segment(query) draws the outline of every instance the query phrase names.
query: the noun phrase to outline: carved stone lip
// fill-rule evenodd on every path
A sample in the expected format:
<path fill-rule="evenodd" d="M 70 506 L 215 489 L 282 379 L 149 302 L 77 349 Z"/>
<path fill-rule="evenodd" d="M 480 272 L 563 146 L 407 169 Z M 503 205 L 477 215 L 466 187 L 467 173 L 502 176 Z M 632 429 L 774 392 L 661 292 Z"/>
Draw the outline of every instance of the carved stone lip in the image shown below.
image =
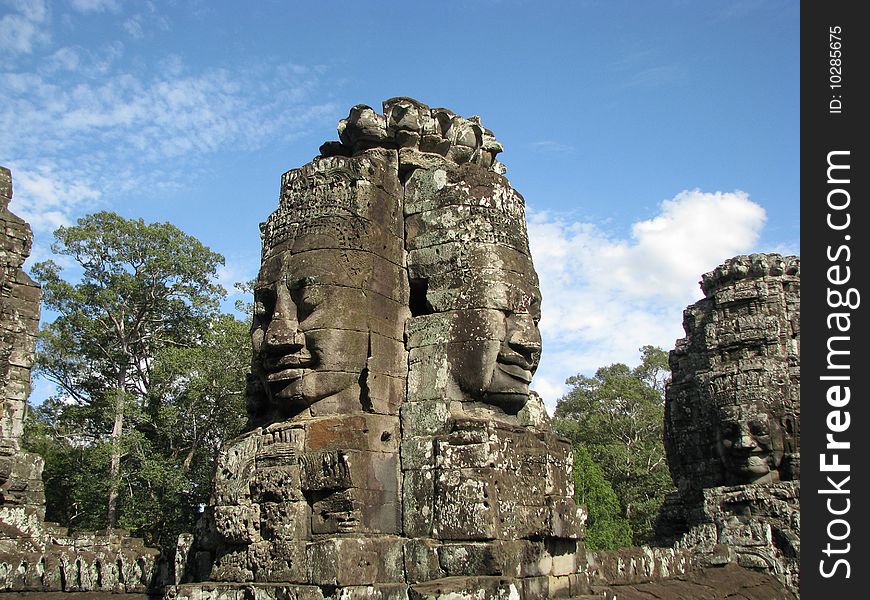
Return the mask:
<path fill-rule="evenodd" d="M 748 465 L 751 466 L 767 466 L 767 454 L 762 452 L 754 452 L 740 458 Z"/>
<path fill-rule="evenodd" d="M 266 371 L 270 372 L 290 369 L 302 369 L 310 367 L 315 363 L 314 359 L 308 351 L 291 354 L 271 357 L 267 356 L 263 361 L 263 365 Z"/>
<path fill-rule="evenodd" d="M 532 374 L 529 369 L 517 364 L 507 364 L 499 360 L 497 363 L 498 368 L 505 373 L 515 379 L 517 379 L 527 384 L 531 382 L 532 378 Z"/>
<path fill-rule="evenodd" d="M 266 380 L 271 383 L 276 382 L 293 381 L 301 378 L 309 370 L 300 368 L 291 368 L 269 373 L 266 374 Z"/>
<path fill-rule="evenodd" d="M 263 362 L 264 369 L 266 372 L 266 381 L 270 382 L 283 382 L 296 380 L 301 378 L 305 373 L 310 371 L 310 369 L 316 362 L 309 352 L 306 351 L 293 354 L 276 357 L 267 357 Z"/>
<path fill-rule="evenodd" d="M 734 468 L 741 471 L 752 472 L 769 470 L 769 465 L 767 460 L 768 456 L 768 452 L 760 451 L 740 452 L 732 451 L 730 461 Z"/>

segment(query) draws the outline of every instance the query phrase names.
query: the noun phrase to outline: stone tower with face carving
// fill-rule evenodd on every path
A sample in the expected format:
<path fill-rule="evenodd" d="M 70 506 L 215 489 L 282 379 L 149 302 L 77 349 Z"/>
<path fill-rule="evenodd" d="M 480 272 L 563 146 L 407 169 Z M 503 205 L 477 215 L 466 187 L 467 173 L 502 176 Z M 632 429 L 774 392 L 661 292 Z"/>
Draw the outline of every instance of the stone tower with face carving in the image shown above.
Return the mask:
<path fill-rule="evenodd" d="M 550 432 L 540 399 L 528 389 L 540 356 L 540 291 L 528 247 L 523 198 L 510 185 L 496 156 L 503 148 L 477 117 L 463 118 L 446 109 L 433 109 L 408 97 L 384 101 L 383 114 L 358 104 L 339 125 L 339 141 L 325 143 L 313 162 L 283 174 L 277 210 L 262 224 L 262 266 L 254 287 L 253 357 L 248 389 L 249 429 L 222 451 L 207 517 L 185 561 L 189 582 L 173 591 L 184 597 L 235 598 L 240 589 L 254 589 L 264 597 L 324 598 L 329 597 L 428 598 L 456 592 L 533 599 L 584 593 L 583 514 L 573 501 L 571 446 Z"/>
<path fill-rule="evenodd" d="M 800 461 L 800 258 L 775 254 L 757 254 L 734 257 L 702 277 L 701 285 L 706 297 L 684 311 L 685 336 L 670 354 L 672 380 L 666 392 L 665 419 L 665 444 L 669 467 L 677 489 L 663 504 L 656 528 L 660 543 L 694 549 L 701 565 L 734 561 L 743 566 L 775 574 L 791 591 L 797 592 L 800 520 L 799 489 Z M 727 556 L 719 556 L 717 548 L 727 548 Z"/>

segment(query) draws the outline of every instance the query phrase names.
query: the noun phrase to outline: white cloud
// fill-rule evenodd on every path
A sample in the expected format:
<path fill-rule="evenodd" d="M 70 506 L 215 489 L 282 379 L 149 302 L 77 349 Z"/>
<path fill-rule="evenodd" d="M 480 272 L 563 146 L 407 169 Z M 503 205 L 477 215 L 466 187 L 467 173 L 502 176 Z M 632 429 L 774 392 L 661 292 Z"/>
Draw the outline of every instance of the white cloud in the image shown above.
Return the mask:
<path fill-rule="evenodd" d="M 14 194 L 10 209 L 30 224 L 34 231 L 40 233 L 50 233 L 60 226 L 70 224 L 70 213 L 80 211 L 95 204 L 100 199 L 100 193 L 84 181 L 75 179 L 51 166 L 43 165 L 34 170 L 18 169 L 14 163 L 11 167 L 14 183 Z"/>
<path fill-rule="evenodd" d="M 235 286 L 238 283 L 246 283 L 256 278 L 260 260 L 258 256 L 250 256 L 248 257 L 236 256 L 231 258 L 227 258 L 225 265 L 220 266 L 217 271 L 217 282 L 227 290 L 229 297 L 241 297 L 245 295 L 239 292 Z"/>
<path fill-rule="evenodd" d="M 297 133 L 312 119 L 334 109 L 331 104 L 302 105 L 316 78 L 310 75 L 286 77 L 287 69 L 263 67 L 260 72 L 220 69 L 166 76 L 145 77 L 130 73 L 121 73 L 91 81 L 79 78 L 72 85 L 33 73 L 6 72 L 0 83 L 0 93 L 9 101 L 0 110 L 0 123 L 5 126 L 0 138 L 10 154 L 45 154 L 46 150 L 55 151 L 107 144 L 116 160 L 119 155 L 152 161 L 191 154 L 196 156 L 226 147 L 253 149 L 274 136 Z"/>
<path fill-rule="evenodd" d="M 685 69 L 678 65 L 659 65 L 652 66 L 630 74 L 623 84 L 626 87 L 659 87 L 672 84 L 675 82 L 685 78 Z"/>
<path fill-rule="evenodd" d="M 45 66 L 51 71 L 61 70 L 70 71 L 75 71 L 79 67 L 81 60 L 80 52 L 77 49 L 69 47 L 65 47 L 56 51 L 46 59 Z"/>
<path fill-rule="evenodd" d="M 0 17 L 0 50 L 5 50 L 15 54 L 31 54 L 35 47 L 48 41 L 50 36 L 46 28 L 49 14 L 46 3 L 42 0 L 7 0 L 4 4 L 11 5 L 16 12 Z"/>
<path fill-rule="evenodd" d="M 533 152 L 545 154 L 564 153 L 570 153 L 575 151 L 574 147 L 568 144 L 562 142 L 551 140 L 544 140 L 529 144 L 529 147 Z"/>
<path fill-rule="evenodd" d="M 105 12 L 118 13 L 121 7 L 117 0 L 71 0 L 70 5 L 76 10 L 82 13 L 98 13 Z"/>
<path fill-rule="evenodd" d="M 137 15 L 126 20 L 123 25 L 124 28 L 130 36 L 136 39 L 140 39 L 144 37 L 141 17 Z"/>
<path fill-rule="evenodd" d="M 712 193 L 690 190 L 660 203 L 660 211 L 654 218 L 634 223 L 629 240 L 615 237 L 593 224 L 572 221 L 530 211 L 529 235 L 533 257 L 540 277 L 543 299 L 541 329 L 544 342 L 544 354 L 534 385 L 552 411 L 556 399 L 567 389 L 561 384 L 567 377 L 580 372 L 591 374 L 599 367 L 616 362 L 638 364 L 640 346 L 651 343 L 669 350 L 682 334 L 681 322 L 683 308 L 702 297 L 698 283 L 700 276 L 730 257 L 751 251 L 757 242 L 766 217 L 764 209 L 742 192 Z"/>
<path fill-rule="evenodd" d="M 15 206 L 18 214 L 30 221 L 35 231 L 48 232 L 104 202 L 114 202 L 128 193 L 157 192 L 189 185 L 208 170 L 209 157 L 220 151 L 244 152 L 296 137 L 331 117 L 336 108 L 332 103 L 311 103 L 309 99 L 322 78 L 316 70 L 289 64 L 238 65 L 233 68 L 193 71 L 178 58 L 169 56 L 152 71 L 129 71 L 119 68 L 124 46 L 114 42 L 96 51 L 78 48 L 62 48 L 54 51 L 37 71 L 19 71 L 0 65 L 0 163 L 11 168 L 16 184 Z"/>

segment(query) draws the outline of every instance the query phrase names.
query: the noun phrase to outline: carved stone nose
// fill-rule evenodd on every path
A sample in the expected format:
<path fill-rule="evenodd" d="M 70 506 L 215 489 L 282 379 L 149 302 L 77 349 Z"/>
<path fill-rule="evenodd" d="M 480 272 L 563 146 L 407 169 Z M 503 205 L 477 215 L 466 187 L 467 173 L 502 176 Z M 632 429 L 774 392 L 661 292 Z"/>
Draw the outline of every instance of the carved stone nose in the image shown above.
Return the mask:
<path fill-rule="evenodd" d="M 507 325 L 506 340 L 510 348 L 519 353 L 531 361 L 536 362 L 537 356 L 541 351 L 541 338 L 540 333 L 531 316 L 527 314 L 515 314 L 508 318 Z"/>
<path fill-rule="evenodd" d="M 757 446 L 754 438 L 749 431 L 747 427 L 740 425 L 737 435 L 734 441 L 733 447 L 743 449 L 749 449 Z"/>
<path fill-rule="evenodd" d="M 298 324 L 295 319 L 274 318 L 267 329 L 265 336 L 265 344 L 272 348 L 300 347 L 304 346 L 304 334 L 298 330 Z"/>
<path fill-rule="evenodd" d="M 264 341 L 267 346 L 273 348 L 299 348 L 305 345 L 304 335 L 299 329 L 297 317 L 297 308 L 289 293 L 286 289 L 278 289 L 275 307 L 271 321 L 265 333 Z"/>

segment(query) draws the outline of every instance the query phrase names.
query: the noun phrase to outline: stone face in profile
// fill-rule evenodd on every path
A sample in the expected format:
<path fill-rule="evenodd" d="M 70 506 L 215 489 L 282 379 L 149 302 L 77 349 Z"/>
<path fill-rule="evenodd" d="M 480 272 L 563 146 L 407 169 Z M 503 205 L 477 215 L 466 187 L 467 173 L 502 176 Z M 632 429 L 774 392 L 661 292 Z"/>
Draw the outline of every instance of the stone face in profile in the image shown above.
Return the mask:
<path fill-rule="evenodd" d="M 458 165 L 444 160 L 414 171 L 406 184 L 406 238 L 409 275 L 412 286 L 412 313 L 416 305 L 418 314 L 409 322 L 408 329 L 422 334 L 408 338 L 411 355 L 411 380 L 415 381 L 415 368 L 447 373 L 446 397 L 454 401 L 490 404 L 506 414 L 515 414 L 524 406 L 529 394 L 528 385 L 540 359 L 541 342 L 537 324 L 540 317 L 540 290 L 529 252 L 523 199 L 501 175 L 469 163 Z M 409 401 L 426 400 L 427 390 L 409 386 Z M 441 337 L 424 335 L 429 328 L 441 332 Z"/>
<path fill-rule="evenodd" d="M 369 409 L 374 401 L 400 401 L 373 383 L 375 379 L 404 376 L 403 324 L 407 314 L 407 278 L 401 265 L 403 256 L 400 188 L 394 151 L 376 149 L 354 157 L 338 156 L 320 159 L 283 175 L 279 207 L 263 225 L 263 261 L 254 288 L 254 311 L 252 331 L 252 373 L 254 381 L 248 401 L 252 423 L 280 422 L 301 415 L 349 414 Z"/>
<path fill-rule="evenodd" d="M 335 263 L 335 253 L 330 250 L 313 250 L 296 256 L 288 252 L 270 257 L 265 260 L 255 285 L 252 343 L 256 373 L 278 415 L 289 418 L 325 398 L 332 398 L 339 402 L 343 393 L 349 396 L 344 403 L 359 401 L 360 392 L 359 379 L 366 366 L 369 335 L 365 321 L 359 321 L 353 311 L 344 307 L 362 307 L 367 300 L 362 289 L 340 285 L 333 271 L 322 268 Z"/>

